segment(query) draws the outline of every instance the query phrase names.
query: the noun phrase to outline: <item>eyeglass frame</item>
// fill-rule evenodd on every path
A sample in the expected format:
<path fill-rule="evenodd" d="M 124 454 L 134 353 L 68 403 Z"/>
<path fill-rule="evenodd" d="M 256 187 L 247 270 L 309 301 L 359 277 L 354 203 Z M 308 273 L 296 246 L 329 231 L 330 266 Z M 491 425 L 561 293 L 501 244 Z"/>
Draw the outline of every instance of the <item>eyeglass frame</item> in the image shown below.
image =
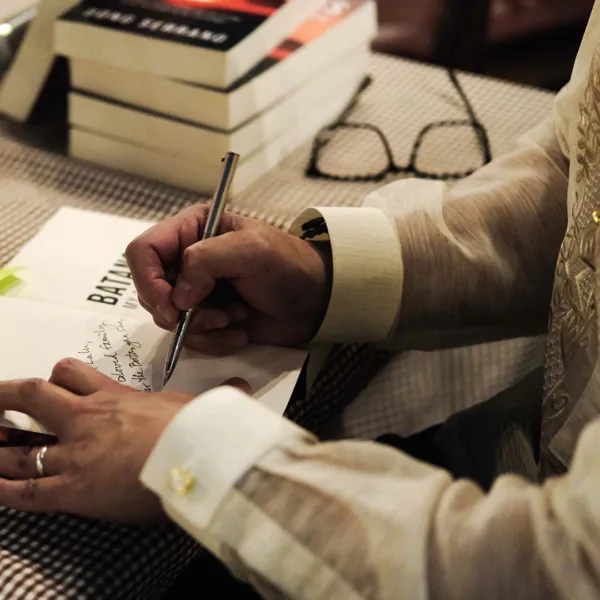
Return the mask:
<path fill-rule="evenodd" d="M 369 75 L 365 77 L 347 106 L 337 120 L 321 129 L 313 141 L 310 157 L 304 175 L 309 178 L 343 182 L 362 183 L 383 181 L 389 176 L 405 174 L 431 180 L 453 180 L 464 179 L 492 160 L 492 155 L 487 131 L 477 117 L 473 108 L 453 69 L 447 69 L 446 72 L 464 104 L 468 115 L 468 119 L 450 119 L 433 122 L 426 125 L 420 130 L 412 147 L 409 162 L 405 167 L 396 164 L 393 151 L 387 138 L 380 128 L 372 124 L 347 121 L 365 90 L 373 83 L 373 77 Z M 338 175 L 326 173 L 319 168 L 318 163 L 321 151 L 331 142 L 334 133 L 344 129 L 373 131 L 379 138 L 387 156 L 387 166 L 380 171 L 369 175 Z M 417 156 L 427 133 L 433 129 L 445 127 L 463 127 L 468 126 L 472 128 L 478 140 L 482 156 L 482 164 L 475 168 L 452 173 L 433 173 L 422 171 L 416 166 Z"/>

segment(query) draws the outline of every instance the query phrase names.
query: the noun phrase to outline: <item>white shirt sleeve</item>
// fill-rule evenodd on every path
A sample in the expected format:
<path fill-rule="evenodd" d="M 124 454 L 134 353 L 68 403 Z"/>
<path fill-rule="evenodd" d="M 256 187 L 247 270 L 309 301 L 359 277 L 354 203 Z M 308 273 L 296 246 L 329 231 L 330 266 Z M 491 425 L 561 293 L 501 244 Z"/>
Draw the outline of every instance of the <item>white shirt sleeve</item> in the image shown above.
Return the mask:
<path fill-rule="evenodd" d="M 143 481 L 152 483 L 150 487 L 169 505 L 169 512 L 184 514 L 193 508 L 193 519 L 191 523 L 194 528 L 203 529 L 207 527 L 219 505 L 242 473 L 246 472 L 267 450 L 287 437 L 298 428 L 269 409 L 232 387 L 225 386 L 209 391 L 187 405 L 169 425 L 154 450 L 141 475 Z M 193 473 L 193 482 L 185 483 L 188 474 Z"/>

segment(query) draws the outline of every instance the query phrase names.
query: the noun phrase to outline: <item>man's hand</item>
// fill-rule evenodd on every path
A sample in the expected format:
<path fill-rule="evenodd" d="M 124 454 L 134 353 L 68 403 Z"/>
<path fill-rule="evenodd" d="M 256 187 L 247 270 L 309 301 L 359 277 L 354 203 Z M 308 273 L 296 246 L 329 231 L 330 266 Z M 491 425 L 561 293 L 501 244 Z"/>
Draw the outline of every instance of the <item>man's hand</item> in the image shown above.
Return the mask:
<path fill-rule="evenodd" d="M 327 308 L 330 292 L 329 258 L 324 256 L 311 244 L 258 221 L 224 213 L 219 237 L 199 242 L 208 210 L 206 206 L 196 206 L 184 210 L 176 216 L 159 223 L 137 238 L 128 246 L 126 254 L 141 303 L 152 315 L 159 326 L 172 331 L 180 311 L 198 307 L 186 341 L 192 347 L 207 354 L 221 354 L 235 351 L 249 342 L 283 345 L 297 345 L 309 341 L 318 330 Z M 233 288 L 235 299 L 224 306 L 211 302 L 211 295 L 217 283 L 224 280 Z M 178 273 L 177 284 L 173 287 L 168 276 L 170 269 Z"/>
<path fill-rule="evenodd" d="M 147 522 L 162 519 L 164 515 L 158 499 L 139 482 L 139 475 L 156 442 L 172 418 L 193 396 L 174 392 L 150 394 L 121 385 L 76 360 L 66 359 L 56 366 L 50 381 L 31 380 L 0 383 L 0 410 L 14 410 L 28 414 L 58 436 L 59 444 L 48 447 L 44 460 L 45 478 L 36 479 L 35 460 L 38 448 L 0 448 L 0 476 L 8 479 L 0 479 L 0 505 L 24 511 L 41 512 L 66 512 L 89 518 L 125 522 Z M 239 379 L 226 382 L 248 392 L 248 385 Z"/>

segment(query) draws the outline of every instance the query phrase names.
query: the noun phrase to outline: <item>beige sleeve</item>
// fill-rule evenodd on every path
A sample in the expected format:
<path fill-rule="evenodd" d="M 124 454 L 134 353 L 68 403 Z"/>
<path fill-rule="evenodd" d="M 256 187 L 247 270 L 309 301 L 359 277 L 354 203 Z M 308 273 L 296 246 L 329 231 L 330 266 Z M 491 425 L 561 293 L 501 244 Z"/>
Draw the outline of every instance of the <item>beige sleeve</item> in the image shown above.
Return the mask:
<path fill-rule="evenodd" d="M 537 487 L 514 476 L 502 476 L 487 495 L 469 481 L 453 481 L 448 474 L 390 448 L 370 442 L 319 443 L 314 437 L 231 388 L 221 388 L 201 396 L 184 407 L 163 434 L 142 472 L 142 482 L 159 496 L 168 514 L 230 567 L 233 572 L 256 587 L 263 597 L 275 600 L 392 600 L 400 597 L 415 600 L 586 600 L 600 596 L 600 422 L 596 421 L 583 433 L 570 474 Z M 188 474 L 187 486 L 173 485 L 173 471 Z"/>
<path fill-rule="evenodd" d="M 505 336 L 527 335 L 544 330 L 556 260 L 567 225 L 567 206 L 574 200 L 575 186 L 569 187 L 569 171 L 577 167 L 577 144 L 581 135 L 580 103 L 588 82 L 593 55 L 600 52 L 600 3 L 595 4 L 568 84 L 557 96 L 550 118 L 523 136 L 514 151 L 497 159 L 451 189 L 439 182 L 404 180 L 385 186 L 367 198 L 362 208 L 310 209 L 297 218 L 291 230 L 297 234 L 302 223 L 320 213 L 324 216 L 329 228 L 333 259 L 333 289 L 330 306 L 316 341 L 329 342 L 378 341 L 401 347 L 414 347 L 417 342 L 429 348 L 455 343 L 457 330 L 468 332 L 465 344 Z M 373 214 L 376 209 L 386 216 L 387 224 Z"/>
<path fill-rule="evenodd" d="M 558 141 L 553 120 L 548 120 L 527 134 L 512 153 L 497 159 L 451 189 L 441 182 L 406 180 L 393 183 L 371 194 L 361 208 L 314 208 L 304 212 L 296 220 L 290 232 L 298 234 L 302 223 L 318 215 L 326 218 L 333 259 L 333 288 L 328 312 L 316 338 L 318 342 L 381 341 L 410 336 L 412 330 L 451 330 L 468 328 L 493 327 L 529 322 L 533 318 L 539 329 L 544 328 L 558 250 L 566 227 L 568 164 Z"/>

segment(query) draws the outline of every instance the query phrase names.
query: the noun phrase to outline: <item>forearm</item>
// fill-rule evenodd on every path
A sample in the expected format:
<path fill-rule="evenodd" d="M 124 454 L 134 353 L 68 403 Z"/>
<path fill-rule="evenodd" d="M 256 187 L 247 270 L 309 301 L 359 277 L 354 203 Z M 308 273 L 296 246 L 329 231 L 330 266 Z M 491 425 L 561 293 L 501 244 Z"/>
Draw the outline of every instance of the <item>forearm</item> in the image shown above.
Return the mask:
<path fill-rule="evenodd" d="M 542 331 L 545 326 L 557 255 L 566 227 L 567 167 L 550 123 L 537 131 L 514 152 L 495 161 L 449 192 L 440 203 L 396 218 L 404 267 L 403 297 L 397 325 L 403 330 L 426 327 L 440 329 L 504 325 L 517 323 L 535 325 Z"/>
<path fill-rule="evenodd" d="M 514 153 L 499 158 L 450 190 L 444 183 L 418 180 L 397 181 L 369 195 L 362 208 L 320 208 L 304 211 L 290 230 L 299 235 L 300 224 L 321 214 L 327 223 L 332 250 L 333 284 L 329 307 L 323 325 L 316 338 L 320 342 L 382 342 L 402 348 L 418 345 L 440 347 L 455 343 L 455 330 L 479 329 L 469 343 L 497 337 L 481 330 L 492 328 L 502 329 L 503 336 L 515 337 L 540 332 L 544 328 L 557 255 L 566 226 L 568 164 L 557 140 L 552 119 L 525 136 Z M 507 322 L 515 331 L 508 331 Z"/>

